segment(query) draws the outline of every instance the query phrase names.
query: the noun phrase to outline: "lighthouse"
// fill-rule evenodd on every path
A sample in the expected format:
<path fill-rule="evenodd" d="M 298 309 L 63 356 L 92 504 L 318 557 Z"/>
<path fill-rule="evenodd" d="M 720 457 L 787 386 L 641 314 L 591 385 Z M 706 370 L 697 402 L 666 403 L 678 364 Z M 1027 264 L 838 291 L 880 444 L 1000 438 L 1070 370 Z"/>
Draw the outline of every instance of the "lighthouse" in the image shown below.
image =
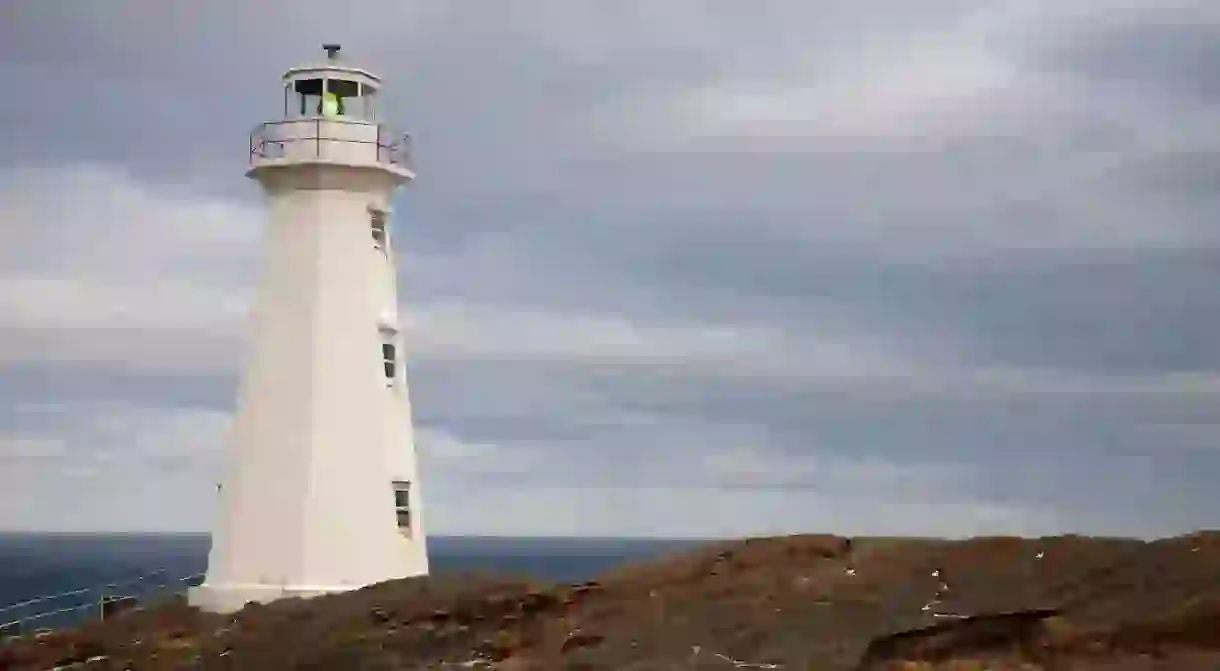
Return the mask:
<path fill-rule="evenodd" d="M 395 247 L 390 225 L 392 199 L 398 187 L 414 179 L 407 137 L 380 121 L 381 79 L 370 72 L 344 63 L 338 45 L 327 45 L 320 63 L 288 70 L 282 80 L 282 117 L 259 125 L 250 135 L 248 176 L 259 183 L 268 209 L 263 275 L 251 311 L 247 346 L 224 478 L 217 486 L 219 504 L 204 583 L 189 592 L 189 602 L 211 612 L 233 612 L 247 603 L 348 591 L 386 580 L 427 574 L 428 562 L 396 292 Z"/>

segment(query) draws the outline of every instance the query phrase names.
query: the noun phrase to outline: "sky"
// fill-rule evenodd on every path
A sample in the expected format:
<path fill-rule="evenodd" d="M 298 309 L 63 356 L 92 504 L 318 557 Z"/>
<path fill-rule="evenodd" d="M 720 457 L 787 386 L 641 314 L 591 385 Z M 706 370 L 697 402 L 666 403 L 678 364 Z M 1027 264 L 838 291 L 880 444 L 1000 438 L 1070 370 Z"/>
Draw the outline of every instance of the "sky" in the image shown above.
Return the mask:
<path fill-rule="evenodd" d="M 400 299 L 408 325 L 408 364 L 429 529 L 438 534 L 717 537 L 814 532 L 899 535 L 1060 534 L 1170 535 L 1220 524 L 1220 4 L 1207 1 L 857 0 L 853 3 L 539 0 L 506 4 L 368 0 L 299 3 L 0 0 L 0 148 L 0 529 L 202 531 L 210 528 L 236 386 L 248 301 L 259 274 L 264 207 L 256 184 L 244 178 L 249 129 L 279 115 L 281 72 L 319 59 L 324 41 L 344 44 L 344 58 L 385 78 L 383 115 L 413 134 L 418 178 L 396 201 Z"/>

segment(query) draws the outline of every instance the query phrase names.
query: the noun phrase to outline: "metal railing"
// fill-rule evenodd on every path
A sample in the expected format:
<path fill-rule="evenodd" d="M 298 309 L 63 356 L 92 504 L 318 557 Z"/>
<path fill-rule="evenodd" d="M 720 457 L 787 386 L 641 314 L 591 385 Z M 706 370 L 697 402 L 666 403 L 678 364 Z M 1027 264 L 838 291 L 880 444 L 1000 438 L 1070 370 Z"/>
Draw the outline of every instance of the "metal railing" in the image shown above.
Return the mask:
<path fill-rule="evenodd" d="M 299 159 L 336 159 L 331 150 L 337 146 L 349 149 L 341 154 L 345 159 L 359 158 L 363 162 L 385 164 L 411 170 L 411 137 L 384 124 L 336 118 L 316 117 L 265 122 L 255 128 L 249 136 L 249 158 L 252 165 L 261 161 L 290 158 Z M 349 151 L 355 147 L 370 147 L 373 151 L 372 155 Z"/>
<path fill-rule="evenodd" d="M 141 609 L 143 603 L 178 594 L 199 584 L 205 573 L 198 573 L 172 579 L 165 570 L 161 569 L 133 578 L 41 596 L 0 607 L 0 642 L 39 631 L 65 626 L 76 626 L 90 616 L 89 611 L 96 611 L 98 619 L 105 619 L 121 612 Z"/>

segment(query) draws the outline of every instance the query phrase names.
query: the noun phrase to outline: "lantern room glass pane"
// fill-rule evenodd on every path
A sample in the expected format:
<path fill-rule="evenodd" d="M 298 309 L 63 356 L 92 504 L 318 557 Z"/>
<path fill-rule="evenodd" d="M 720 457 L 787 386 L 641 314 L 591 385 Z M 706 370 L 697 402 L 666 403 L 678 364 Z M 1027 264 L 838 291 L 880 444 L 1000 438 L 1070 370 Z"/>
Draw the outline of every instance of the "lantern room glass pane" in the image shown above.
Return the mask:
<path fill-rule="evenodd" d="M 324 87 L 324 81 L 320 79 L 295 80 L 293 87 L 295 100 L 291 111 L 294 116 L 306 117 L 322 115 L 322 102 Z"/>
<path fill-rule="evenodd" d="M 285 118 L 305 118 L 323 116 L 365 121 L 376 121 L 376 98 L 377 90 L 374 86 L 350 79 L 329 78 L 291 80 L 286 86 L 284 106 Z"/>
<path fill-rule="evenodd" d="M 324 116 L 354 117 L 359 118 L 359 83 L 351 80 L 330 78 L 326 80 L 326 95 L 323 105 L 323 112 Z"/>

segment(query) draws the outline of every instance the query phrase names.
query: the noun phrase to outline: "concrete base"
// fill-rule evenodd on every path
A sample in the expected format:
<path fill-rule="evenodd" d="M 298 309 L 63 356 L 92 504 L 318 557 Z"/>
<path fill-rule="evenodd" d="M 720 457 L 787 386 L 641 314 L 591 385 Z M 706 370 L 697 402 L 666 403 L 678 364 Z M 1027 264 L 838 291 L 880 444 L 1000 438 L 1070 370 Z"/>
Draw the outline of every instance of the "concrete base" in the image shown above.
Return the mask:
<path fill-rule="evenodd" d="M 338 587 L 246 584 L 234 585 L 211 585 L 205 584 L 188 589 L 187 596 L 188 604 L 197 607 L 206 612 L 226 614 L 241 610 L 249 602 L 266 603 L 286 598 L 304 598 L 351 591 L 362 588 L 364 586 L 344 586 Z"/>

